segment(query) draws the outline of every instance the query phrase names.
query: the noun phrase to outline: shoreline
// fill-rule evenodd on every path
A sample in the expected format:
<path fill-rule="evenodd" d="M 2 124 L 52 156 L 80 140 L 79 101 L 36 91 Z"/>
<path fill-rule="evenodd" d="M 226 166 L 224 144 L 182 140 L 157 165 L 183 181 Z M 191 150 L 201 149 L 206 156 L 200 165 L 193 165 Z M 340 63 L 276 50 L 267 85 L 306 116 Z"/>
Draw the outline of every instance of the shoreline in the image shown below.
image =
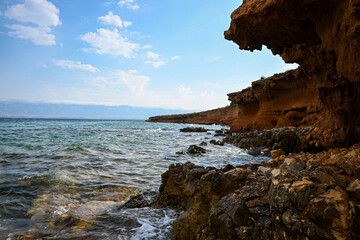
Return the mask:
<path fill-rule="evenodd" d="M 200 167 L 191 163 L 171 165 L 168 171 L 162 174 L 162 184 L 159 190 L 159 196 L 153 207 L 170 207 L 182 212 L 174 224 L 175 239 L 307 239 L 359 239 L 358 233 L 360 224 L 360 144 L 356 144 L 348 148 L 330 148 L 314 153 L 305 152 L 285 154 L 281 149 L 272 151 L 272 158 L 269 162 L 253 163 L 237 166 L 227 166 L 221 169 Z"/>

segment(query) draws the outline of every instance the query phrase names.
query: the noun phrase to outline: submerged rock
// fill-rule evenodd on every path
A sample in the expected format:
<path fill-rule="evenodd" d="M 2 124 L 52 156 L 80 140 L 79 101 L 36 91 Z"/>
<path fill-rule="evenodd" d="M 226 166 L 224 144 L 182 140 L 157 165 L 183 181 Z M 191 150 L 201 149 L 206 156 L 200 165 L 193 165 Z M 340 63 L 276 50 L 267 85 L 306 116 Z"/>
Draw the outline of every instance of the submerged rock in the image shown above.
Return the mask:
<path fill-rule="evenodd" d="M 196 145 L 190 145 L 187 151 L 187 153 L 192 154 L 201 154 L 206 153 L 206 150 L 203 148 Z"/>
<path fill-rule="evenodd" d="M 222 146 L 225 144 L 221 141 L 211 140 L 210 143 L 214 145 L 217 145 Z"/>
<path fill-rule="evenodd" d="M 202 127 L 189 127 L 181 129 L 180 128 L 180 132 L 207 132 L 208 130 Z"/>

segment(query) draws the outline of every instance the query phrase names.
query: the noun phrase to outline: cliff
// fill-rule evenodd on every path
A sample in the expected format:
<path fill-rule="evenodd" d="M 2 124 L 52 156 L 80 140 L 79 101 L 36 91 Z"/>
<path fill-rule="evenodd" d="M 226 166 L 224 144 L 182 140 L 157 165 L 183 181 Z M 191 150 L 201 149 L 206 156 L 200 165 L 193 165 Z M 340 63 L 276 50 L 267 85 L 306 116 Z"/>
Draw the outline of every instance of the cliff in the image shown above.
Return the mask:
<path fill-rule="evenodd" d="M 234 120 L 238 118 L 239 112 L 239 108 L 236 106 L 229 106 L 227 107 L 195 113 L 185 114 L 166 115 L 150 117 L 146 122 L 158 122 L 179 123 L 189 123 L 208 124 L 231 125 Z"/>
<path fill-rule="evenodd" d="M 175 239 L 277 239 L 281 240 L 304 239 L 360 239 L 360 145 L 356 144 L 360 139 L 360 29 L 360 0 L 243 0 L 243 4 L 232 13 L 231 27 L 225 33 L 225 38 L 233 41 L 243 50 L 261 50 L 262 46 L 268 47 L 274 54 L 278 54 L 288 63 L 297 63 L 301 66 L 297 69 L 253 82 L 251 87 L 238 92 L 228 94 L 232 106 L 236 106 L 238 113 L 236 117 L 228 121 L 231 126 L 231 130 L 241 132 L 227 137 L 224 141 L 240 147 L 264 147 L 271 151 L 272 161 L 235 166 L 227 165 L 224 169 L 207 168 L 196 166 L 190 163 L 171 165 L 168 171 L 162 175 L 162 183 L 156 205 L 162 207 L 172 207 L 182 211 L 174 224 Z M 292 126 L 296 127 L 277 129 L 285 126 Z M 272 129 L 261 131 L 252 130 Z"/>
<path fill-rule="evenodd" d="M 149 119 L 153 121 L 188 122 L 210 123 L 230 124 L 232 131 L 239 132 L 253 130 L 259 130 L 292 126 L 296 127 L 314 125 L 323 129 L 337 129 L 345 127 L 353 139 L 360 139 L 360 104 L 358 100 L 360 92 L 360 0 L 244 0 L 242 5 L 232 13 L 230 29 L 225 32 L 225 38 L 238 44 L 240 49 L 252 51 L 261 50 L 263 46 L 269 47 L 273 53 L 281 56 L 286 63 L 296 63 L 300 65 L 298 69 L 275 75 L 271 77 L 253 82 L 251 87 L 239 92 L 229 94 L 229 99 L 236 107 L 223 110 L 220 114 L 214 114 L 216 110 L 199 113 L 200 119 L 197 114 L 168 116 Z M 214 118 L 213 115 L 226 116 L 226 119 Z M 230 110 L 228 114 L 223 111 Z"/>
<path fill-rule="evenodd" d="M 242 5 L 231 14 L 231 26 L 225 33 L 225 38 L 238 44 L 240 49 L 249 50 L 261 50 L 263 45 L 271 49 L 274 54 L 279 54 L 286 63 L 299 63 L 298 75 L 290 78 L 288 84 L 295 86 L 302 81 L 304 85 L 299 92 L 293 91 L 295 100 L 286 92 L 274 94 L 273 99 L 265 98 L 264 89 L 257 90 L 257 82 L 254 83 L 252 89 L 235 94 L 230 94 L 230 99 L 241 104 L 247 109 L 246 102 L 252 103 L 247 96 L 252 92 L 259 104 L 257 116 L 245 116 L 250 121 L 237 120 L 236 129 L 251 128 L 250 119 L 262 122 L 259 116 L 271 109 L 269 103 L 273 102 L 275 112 L 279 102 L 290 100 L 295 107 L 303 105 L 309 113 L 318 112 L 317 116 L 311 116 L 318 118 L 317 125 L 322 128 L 330 128 L 334 129 L 346 126 L 358 138 L 360 119 L 360 105 L 358 101 L 360 89 L 360 0 L 272 0 L 244 0 Z M 276 126 L 283 121 L 280 116 L 278 123 L 272 125 Z M 295 126 L 305 122 L 297 121 Z M 288 73 L 276 77 L 285 77 Z M 305 96 L 301 96 L 303 91 L 306 91 Z M 290 121 L 290 125 L 294 122 Z"/>
<path fill-rule="evenodd" d="M 317 89 L 309 82 L 304 72 L 300 69 L 296 69 L 281 74 L 277 74 L 272 77 L 253 82 L 251 87 L 238 92 L 228 94 L 229 98 L 233 105 L 239 106 L 239 116 L 231 124 L 231 130 L 237 132 L 278 128 L 289 126 L 300 127 L 308 126 L 314 124 L 318 119 L 321 106 L 318 100 L 319 97 Z"/>

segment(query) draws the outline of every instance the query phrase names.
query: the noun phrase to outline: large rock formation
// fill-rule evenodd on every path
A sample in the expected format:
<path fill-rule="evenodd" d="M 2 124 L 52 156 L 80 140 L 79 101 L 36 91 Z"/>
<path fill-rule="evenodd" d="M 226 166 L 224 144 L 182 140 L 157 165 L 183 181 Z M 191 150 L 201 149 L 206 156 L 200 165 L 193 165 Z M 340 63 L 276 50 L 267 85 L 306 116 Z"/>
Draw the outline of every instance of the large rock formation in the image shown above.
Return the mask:
<path fill-rule="evenodd" d="M 225 38 L 234 41 L 243 50 L 261 50 L 264 45 L 272 50 L 273 54 L 278 54 L 288 63 L 297 63 L 301 66 L 297 69 L 253 82 L 252 86 L 239 92 L 229 94 L 229 99 L 232 103 L 233 108 L 223 109 L 221 113 L 215 115 L 226 118 L 214 118 L 214 111 L 188 115 L 160 117 L 151 120 L 158 121 L 183 122 L 216 123 L 229 124 L 232 131 L 238 132 L 276 128 L 291 126 L 305 126 L 314 125 L 323 129 L 337 129 L 346 127 L 354 140 L 360 139 L 360 104 L 358 100 L 360 93 L 360 0 L 244 0 L 242 5 L 232 13 L 231 27 L 225 33 Z"/>
<path fill-rule="evenodd" d="M 297 99 L 309 107 L 305 110 L 312 112 L 320 106 L 320 112 L 318 125 L 323 128 L 334 128 L 346 126 L 358 135 L 360 123 L 360 105 L 358 101 L 360 90 L 360 0 L 244 0 L 242 5 L 232 13 L 231 27 L 225 33 L 225 38 L 233 41 L 239 45 L 240 49 L 249 50 L 261 50 L 263 45 L 267 46 L 274 54 L 278 54 L 288 63 L 296 63 L 300 65 L 297 75 L 289 79 L 289 85 L 295 86 L 303 81 L 304 85 L 300 90 L 299 94 L 295 93 L 294 100 L 290 100 L 296 108 L 300 105 Z M 287 97 L 278 96 L 287 92 L 280 93 L 272 99 L 267 99 L 266 102 L 262 101 L 264 95 L 259 93 L 254 87 L 247 91 L 254 92 L 254 101 L 260 102 L 257 115 L 263 115 L 267 108 L 263 105 L 272 101 L 276 103 Z M 242 105 L 249 101 L 246 96 L 247 92 L 236 94 L 230 94 L 230 99 Z M 249 121 L 238 120 L 237 129 L 248 128 L 251 119 L 261 122 L 260 117 L 248 116 L 244 112 L 244 117 L 249 119 Z M 276 78 L 286 77 L 286 73 Z M 303 90 L 305 96 L 300 96 Z"/>

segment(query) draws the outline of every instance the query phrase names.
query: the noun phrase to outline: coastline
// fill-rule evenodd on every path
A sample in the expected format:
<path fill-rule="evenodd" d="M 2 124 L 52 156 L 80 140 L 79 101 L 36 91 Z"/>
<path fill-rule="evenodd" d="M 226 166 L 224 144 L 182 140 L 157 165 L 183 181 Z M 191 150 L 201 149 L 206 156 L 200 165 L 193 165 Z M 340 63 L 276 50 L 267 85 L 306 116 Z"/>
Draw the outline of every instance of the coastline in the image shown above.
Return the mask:
<path fill-rule="evenodd" d="M 360 224 L 360 145 L 356 144 L 348 148 L 333 148 L 316 153 L 304 152 L 286 155 L 282 150 L 275 150 L 271 151 L 272 159 L 268 162 L 257 163 L 235 166 L 229 165 L 221 169 L 200 167 L 191 163 L 171 165 L 168 171 L 162 174 L 162 182 L 157 200 L 153 206 L 174 208 L 182 212 L 174 223 L 175 239 L 359 239 L 358 233 Z"/>
<path fill-rule="evenodd" d="M 265 46 L 288 63 L 298 63 L 298 68 L 253 82 L 252 86 L 241 91 L 228 94 L 232 107 L 223 111 L 213 110 L 192 114 L 157 116 L 147 121 L 172 122 L 199 122 L 228 123 L 232 135 L 225 137 L 224 142 L 273 156 L 271 161 L 258 164 L 250 164 L 238 166 L 227 166 L 221 169 L 199 167 L 191 163 L 173 165 L 163 174 L 159 197 L 154 206 L 175 208 L 183 211 L 174 223 L 175 239 L 347 239 L 360 239 L 360 136 L 360 106 L 358 101 L 360 94 L 360 40 L 359 22 L 360 2 L 333 0 L 329 2 L 307 1 L 254 0 L 245 2 L 232 13 L 230 27 L 224 34 L 226 39 L 235 42 L 240 49 L 249 51 L 260 50 Z"/>

